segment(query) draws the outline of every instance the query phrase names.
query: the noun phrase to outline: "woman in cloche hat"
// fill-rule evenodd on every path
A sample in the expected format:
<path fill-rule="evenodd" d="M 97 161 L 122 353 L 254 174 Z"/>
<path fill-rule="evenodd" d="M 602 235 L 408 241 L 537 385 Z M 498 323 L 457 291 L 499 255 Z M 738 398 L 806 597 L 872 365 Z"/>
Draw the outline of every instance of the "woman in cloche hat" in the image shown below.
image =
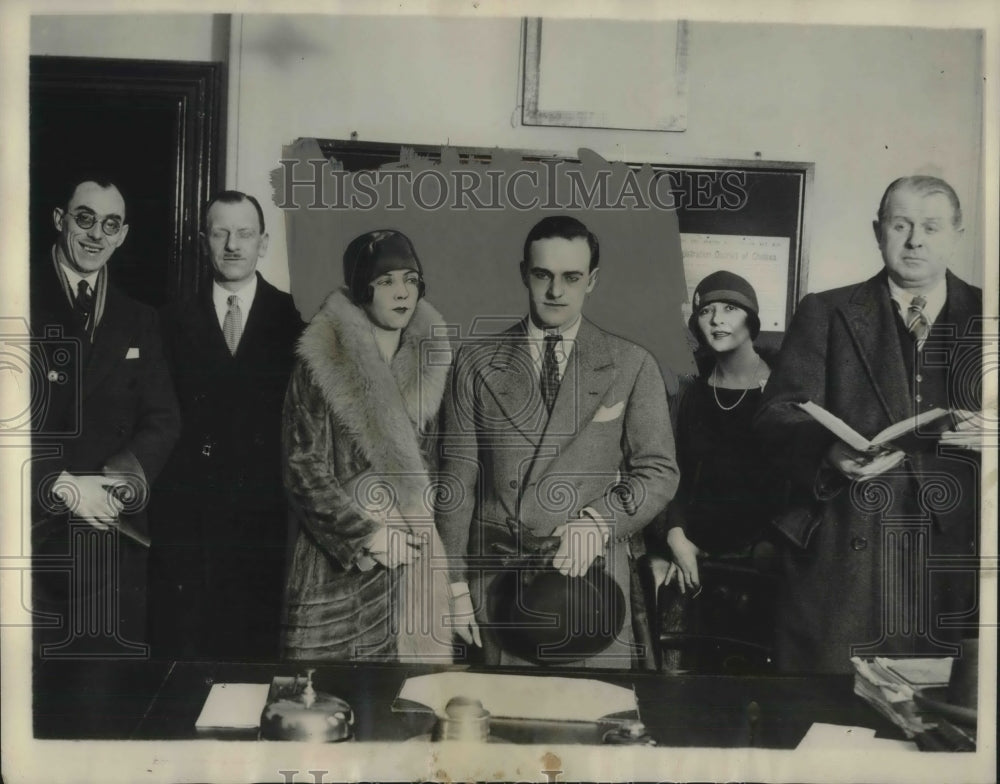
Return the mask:
<path fill-rule="evenodd" d="M 698 375 L 681 378 L 679 391 L 671 403 L 681 480 L 677 494 L 652 528 L 654 551 L 665 542 L 669 553 L 667 559 L 651 558 L 656 585 L 676 583 L 676 592 L 689 598 L 700 593 L 699 559 L 708 555 L 751 565 L 764 535 L 776 493 L 757 439 L 752 432 L 752 422 L 771 368 L 753 343 L 761 329 L 757 294 L 747 280 L 729 271 L 718 271 L 701 280 L 694 293 L 688 327 L 697 340 Z M 690 612 L 690 602 L 681 600 L 672 617 L 681 625 L 695 621 L 674 616 Z M 725 635 L 726 630 L 700 630 L 704 633 Z"/>
<path fill-rule="evenodd" d="M 284 656 L 296 659 L 362 659 L 449 662 L 451 631 L 439 628 L 450 604 L 445 576 L 430 569 L 430 554 L 444 552 L 435 529 L 430 473 L 433 469 L 433 435 L 448 373 L 450 352 L 447 341 L 434 339 L 434 327 L 444 324 L 441 315 L 426 301 L 422 267 L 410 239 L 398 231 L 381 230 L 364 233 L 349 244 L 343 258 L 345 287 L 331 293 L 302 335 L 284 409 L 285 485 L 289 502 L 293 547 L 287 580 L 283 644 Z"/>

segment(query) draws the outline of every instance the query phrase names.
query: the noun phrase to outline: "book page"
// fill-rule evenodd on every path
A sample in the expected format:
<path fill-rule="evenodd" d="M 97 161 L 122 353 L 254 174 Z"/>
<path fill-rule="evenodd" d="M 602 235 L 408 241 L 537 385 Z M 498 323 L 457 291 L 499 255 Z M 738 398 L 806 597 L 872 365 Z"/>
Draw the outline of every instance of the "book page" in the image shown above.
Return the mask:
<path fill-rule="evenodd" d="M 796 404 L 842 441 L 858 451 L 867 451 L 871 449 L 873 444 L 839 418 L 811 401 Z"/>

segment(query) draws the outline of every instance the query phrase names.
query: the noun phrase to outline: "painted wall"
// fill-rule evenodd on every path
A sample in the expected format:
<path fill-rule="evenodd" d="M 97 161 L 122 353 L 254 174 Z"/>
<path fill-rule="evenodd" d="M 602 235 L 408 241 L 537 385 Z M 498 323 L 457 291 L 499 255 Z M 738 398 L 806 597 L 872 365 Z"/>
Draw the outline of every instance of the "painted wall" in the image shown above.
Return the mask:
<path fill-rule="evenodd" d="M 276 166 L 282 147 L 301 135 L 345 139 L 355 130 L 363 140 L 551 150 L 568 154 L 587 146 L 610 160 L 662 161 L 723 158 L 811 161 L 817 164 L 811 202 L 808 290 L 815 291 L 850 282 L 878 270 L 880 263 L 869 225 L 882 190 L 893 177 L 914 172 L 941 174 L 956 186 L 969 216 L 965 256 L 954 265 L 961 276 L 982 283 L 980 226 L 981 42 L 976 31 L 896 28 L 692 23 L 690 29 L 688 130 L 682 133 L 520 127 L 521 23 L 516 19 L 451 19 L 245 15 L 229 16 L 144 15 L 112 17 L 34 17 L 31 30 L 31 54 L 228 60 L 231 36 L 228 184 L 266 197 L 270 192 L 269 172 Z M 286 244 L 280 210 L 268 204 L 271 251 L 261 270 L 281 288 L 289 288 Z"/>
<path fill-rule="evenodd" d="M 224 61 L 228 59 L 230 15 L 135 14 L 131 15 L 68 15 L 34 16 L 31 21 L 30 50 L 31 55 L 44 55 L 199 61 Z"/>
<path fill-rule="evenodd" d="M 231 147 L 229 181 L 242 189 L 265 195 L 271 191 L 267 173 L 276 166 L 283 145 L 300 136 L 347 138 L 355 130 L 362 140 L 551 150 L 571 153 L 583 145 L 611 160 L 663 161 L 719 158 L 815 161 L 808 291 L 849 283 L 876 271 L 881 263 L 869 227 L 884 187 L 898 175 L 916 172 L 941 174 L 955 185 L 970 217 L 966 256 L 955 266 L 960 275 L 981 283 L 982 275 L 976 264 L 980 146 L 980 41 L 977 31 L 696 23 L 690 25 L 688 131 L 681 133 L 520 127 L 520 20 L 490 20 L 246 16 L 234 18 L 233 79 L 239 80 L 238 141 Z M 281 286 L 288 286 L 279 210 L 272 208 L 272 251 L 264 271 Z"/>

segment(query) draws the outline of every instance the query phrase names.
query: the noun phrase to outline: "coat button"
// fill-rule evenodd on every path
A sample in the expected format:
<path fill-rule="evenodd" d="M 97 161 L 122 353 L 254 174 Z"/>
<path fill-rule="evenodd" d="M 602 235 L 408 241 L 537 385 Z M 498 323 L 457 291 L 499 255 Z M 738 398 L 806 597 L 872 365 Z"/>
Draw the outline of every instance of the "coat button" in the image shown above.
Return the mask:
<path fill-rule="evenodd" d="M 859 536 L 852 538 L 851 542 L 851 546 L 853 550 L 857 551 L 861 551 L 866 549 L 868 545 L 867 539 Z"/>
<path fill-rule="evenodd" d="M 509 481 L 509 487 L 512 489 L 517 489 L 518 485 L 518 481 L 515 479 L 513 479 Z"/>
<path fill-rule="evenodd" d="M 915 397 L 916 402 L 922 402 L 922 396 L 919 394 L 918 393 Z"/>

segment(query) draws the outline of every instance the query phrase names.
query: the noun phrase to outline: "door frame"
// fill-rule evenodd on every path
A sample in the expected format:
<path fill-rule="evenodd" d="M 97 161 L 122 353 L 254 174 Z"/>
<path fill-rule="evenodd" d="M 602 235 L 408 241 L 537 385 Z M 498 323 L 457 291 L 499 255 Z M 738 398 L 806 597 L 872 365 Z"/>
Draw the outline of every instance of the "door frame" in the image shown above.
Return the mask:
<path fill-rule="evenodd" d="M 172 240 L 169 256 L 167 301 L 196 294 L 205 281 L 199 245 L 199 234 L 204 206 L 224 180 L 224 125 L 225 87 L 223 63 L 50 56 L 30 56 L 30 93 L 33 97 L 49 89 L 60 94 L 70 90 L 80 94 L 109 95 L 130 98 L 166 98 L 175 101 L 175 118 L 172 150 L 176 175 Z"/>

